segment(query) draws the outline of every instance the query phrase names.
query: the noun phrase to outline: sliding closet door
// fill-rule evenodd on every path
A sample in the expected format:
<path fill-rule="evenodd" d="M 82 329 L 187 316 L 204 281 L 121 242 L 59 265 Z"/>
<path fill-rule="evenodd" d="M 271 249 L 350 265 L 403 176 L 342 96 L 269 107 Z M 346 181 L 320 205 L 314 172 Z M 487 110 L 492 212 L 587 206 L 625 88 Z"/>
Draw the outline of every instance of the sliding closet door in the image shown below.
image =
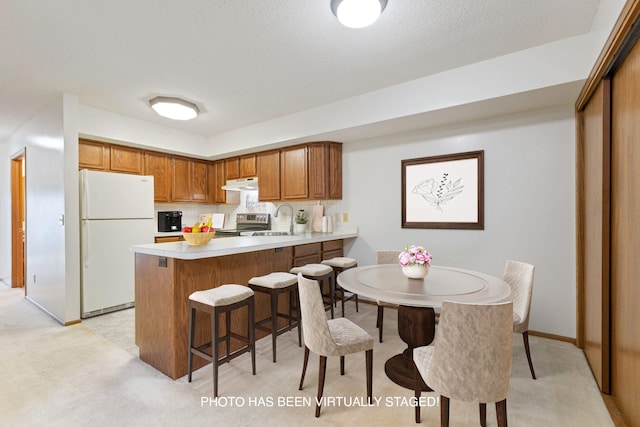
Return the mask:
<path fill-rule="evenodd" d="M 602 392 L 609 393 L 610 382 L 609 337 L 610 326 L 609 317 L 609 201 L 610 147 L 610 79 L 602 80 L 579 116 L 580 124 L 580 145 L 578 151 L 581 158 L 582 173 L 580 174 L 582 183 L 580 207 L 581 231 L 578 235 L 581 240 L 582 259 L 580 263 L 581 268 L 582 290 L 580 312 L 583 349 L 594 376 Z"/>
<path fill-rule="evenodd" d="M 640 426 L 640 205 L 640 43 L 636 43 L 632 50 L 614 74 L 612 84 L 611 178 L 611 317 L 612 321 L 611 340 L 611 360 L 612 364 L 611 393 L 626 422 L 631 426 Z"/>

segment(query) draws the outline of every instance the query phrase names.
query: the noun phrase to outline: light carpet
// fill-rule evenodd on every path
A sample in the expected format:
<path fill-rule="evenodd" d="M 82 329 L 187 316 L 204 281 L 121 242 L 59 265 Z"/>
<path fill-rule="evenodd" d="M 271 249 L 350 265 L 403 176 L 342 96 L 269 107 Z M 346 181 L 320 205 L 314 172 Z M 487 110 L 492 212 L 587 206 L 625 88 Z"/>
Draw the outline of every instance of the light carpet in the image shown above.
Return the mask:
<path fill-rule="evenodd" d="M 414 410 L 409 404 L 414 393 L 391 382 L 384 373 L 384 361 L 404 348 L 397 334 L 396 311 L 385 310 L 384 343 L 377 343 L 376 306 L 360 303 L 360 312 L 356 314 L 354 304 L 347 304 L 347 316 L 375 337 L 373 393 L 377 403 L 370 407 L 356 406 L 365 402 L 366 391 L 364 353 L 346 357 L 346 375 L 339 376 L 339 358 L 329 358 L 324 395 L 334 401 L 326 401 L 319 419 L 313 418 L 318 376 L 318 356 L 311 354 L 303 391 L 298 390 L 303 352 L 298 346 L 296 330 L 277 337 L 278 363 L 271 362 L 271 337 L 257 341 L 257 375 L 252 376 L 249 355 L 245 354 L 220 368 L 218 401 L 212 399 L 212 374 L 210 365 L 195 371 L 191 384 L 184 377 L 174 381 L 140 360 L 134 342 L 134 308 L 85 320 L 80 324 L 62 327 L 25 298 L 23 289 L 12 289 L 0 283 L 0 426 L 148 426 L 203 425 L 264 426 L 297 425 L 308 423 L 318 426 L 365 425 L 369 426 L 414 425 Z M 611 420 L 581 350 L 568 343 L 534 337 L 530 338 L 532 357 L 538 380 L 531 380 L 520 335 L 514 335 L 513 367 L 508 402 L 508 423 L 513 426 L 613 426 Z M 450 411 L 451 426 L 475 426 L 479 425 L 477 405 L 452 400 Z M 422 425 L 439 425 L 439 408 L 426 406 L 422 408 Z M 494 405 L 487 405 L 487 425 L 496 425 Z M 423 393 L 425 404 L 433 403 L 436 397 L 434 393 Z"/>

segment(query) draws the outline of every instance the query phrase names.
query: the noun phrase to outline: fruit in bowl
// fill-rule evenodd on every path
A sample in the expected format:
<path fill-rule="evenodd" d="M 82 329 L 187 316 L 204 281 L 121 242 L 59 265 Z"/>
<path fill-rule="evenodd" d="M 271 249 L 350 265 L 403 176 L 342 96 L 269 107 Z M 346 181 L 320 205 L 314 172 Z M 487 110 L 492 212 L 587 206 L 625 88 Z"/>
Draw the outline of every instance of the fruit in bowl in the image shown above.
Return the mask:
<path fill-rule="evenodd" d="M 202 224 L 198 223 L 190 227 L 183 227 L 183 239 L 192 245 L 204 245 L 208 243 L 215 235 L 215 231 L 210 224 Z"/>

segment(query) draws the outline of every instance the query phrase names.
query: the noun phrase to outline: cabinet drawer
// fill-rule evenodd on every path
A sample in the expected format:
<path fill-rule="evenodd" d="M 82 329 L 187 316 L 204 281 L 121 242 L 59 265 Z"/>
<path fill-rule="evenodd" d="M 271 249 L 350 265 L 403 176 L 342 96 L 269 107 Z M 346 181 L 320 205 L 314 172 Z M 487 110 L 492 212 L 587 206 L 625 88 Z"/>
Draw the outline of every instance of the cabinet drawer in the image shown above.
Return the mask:
<path fill-rule="evenodd" d="M 299 245 L 294 247 L 294 258 L 297 258 L 316 254 L 320 256 L 322 250 L 321 243 L 310 243 L 312 244 Z"/>
<path fill-rule="evenodd" d="M 342 249 L 338 249 L 331 251 L 324 251 L 322 255 L 322 260 L 327 260 L 336 257 L 342 257 L 343 255 L 343 249 L 341 248 Z"/>
<path fill-rule="evenodd" d="M 293 258 L 293 266 L 296 267 L 303 266 L 310 263 L 317 264 L 321 262 L 322 258 L 320 253 L 316 253 L 318 254 L 313 254 L 305 256 Z"/>
<path fill-rule="evenodd" d="M 322 251 L 325 252 L 331 251 L 338 250 L 342 251 L 343 247 L 343 240 L 331 240 L 333 241 L 328 241 L 322 242 Z"/>

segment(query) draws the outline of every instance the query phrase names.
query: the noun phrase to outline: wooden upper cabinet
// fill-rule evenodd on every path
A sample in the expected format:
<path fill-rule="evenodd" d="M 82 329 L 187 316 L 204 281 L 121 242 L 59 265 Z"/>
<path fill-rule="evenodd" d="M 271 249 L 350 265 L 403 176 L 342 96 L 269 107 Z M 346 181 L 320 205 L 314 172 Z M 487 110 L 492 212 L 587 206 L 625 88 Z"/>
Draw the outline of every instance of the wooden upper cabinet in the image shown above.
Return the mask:
<path fill-rule="evenodd" d="M 208 174 L 209 204 L 240 204 L 240 192 L 233 192 L 222 190 L 222 186 L 226 183 L 225 164 L 225 160 L 220 160 L 209 163 L 208 168 Z"/>
<path fill-rule="evenodd" d="M 134 174 L 142 174 L 143 168 L 143 154 L 141 150 L 133 148 L 115 145 L 110 145 L 110 171 Z"/>
<path fill-rule="evenodd" d="M 191 201 L 191 197 L 192 193 L 191 189 L 192 177 L 192 164 L 191 160 L 185 158 L 173 157 L 171 160 L 171 176 L 172 180 L 171 201 Z"/>
<path fill-rule="evenodd" d="M 342 145 L 338 143 L 328 142 L 319 142 L 309 144 L 309 199 L 342 199 Z"/>
<path fill-rule="evenodd" d="M 275 201 L 280 200 L 281 196 L 280 187 L 280 153 L 277 149 L 273 151 L 257 153 L 257 173 L 259 188 L 259 192 L 258 197 L 260 201 Z"/>
<path fill-rule="evenodd" d="M 225 179 L 227 180 L 236 179 L 240 178 L 240 157 L 235 157 L 233 158 L 225 159 Z"/>
<path fill-rule="evenodd" d="M 338 200 L 342 199 L 342 144 L 340 143 L 331 142 L 329 145 L 329 154 L 328 177 L 328 185 L 329 189 L 328 198 L 331 199 Z"/>
<path fill-rule="evenodd" d="M 248 178 L 257 176 L 257 155 L 253 154 L 251 155 L 245 155 L 240 157 L 239 166 L 240 164 L 240 178 Z"/>
<path fill-rule="evenodd" d="M 108 146 L 103 143 L 79 139 L 79 169 L 109 170 L 110 160 L 109 162 L 110 153 Z"/>
<path fill-rule="evenodd" d="M 144 152 L 144 174 L 154 176 L 154 201 L 159 202 L 169 202 L 171 193 L 170 158 L 168 155 L 152 152 Z"/>
<path fill-rule="evenodd" d="M 207 161 L 192 160 L 192 177 L 191 200 L 195 202 L 201 202 L 206 203 L 208 199 L 208 191 L 207 168 Z"/>
<path fill-rule="evenodd" d="M 286 148 L 280 151 L 281 195 L 281 200 L 300 199 L 306 199 L 309 197 L 308 178 L 308 147 L 305 145 Z"/>

